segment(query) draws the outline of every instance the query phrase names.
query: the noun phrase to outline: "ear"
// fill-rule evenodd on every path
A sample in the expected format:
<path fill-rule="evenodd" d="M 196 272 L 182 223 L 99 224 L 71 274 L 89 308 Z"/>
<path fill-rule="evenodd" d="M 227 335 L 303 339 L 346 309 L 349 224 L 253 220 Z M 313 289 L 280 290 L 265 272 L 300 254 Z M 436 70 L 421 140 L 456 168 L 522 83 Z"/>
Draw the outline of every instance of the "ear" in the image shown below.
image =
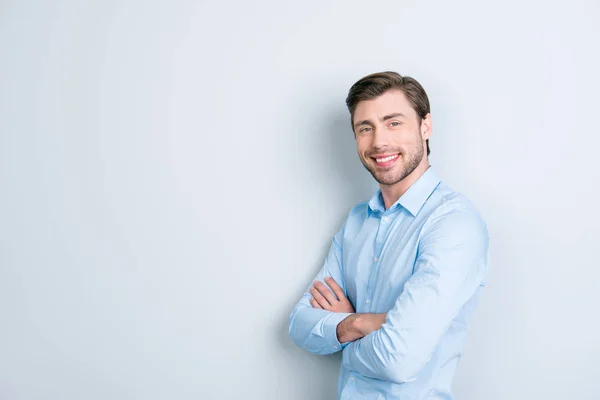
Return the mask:
<path fill-rule="evenodd" d="M 432 133 L 432 118 L 430 113 L 428 113 L 421 121 L 420 131 L 421 131 L 422 140 L 426 140 L 429 139 Z"/>

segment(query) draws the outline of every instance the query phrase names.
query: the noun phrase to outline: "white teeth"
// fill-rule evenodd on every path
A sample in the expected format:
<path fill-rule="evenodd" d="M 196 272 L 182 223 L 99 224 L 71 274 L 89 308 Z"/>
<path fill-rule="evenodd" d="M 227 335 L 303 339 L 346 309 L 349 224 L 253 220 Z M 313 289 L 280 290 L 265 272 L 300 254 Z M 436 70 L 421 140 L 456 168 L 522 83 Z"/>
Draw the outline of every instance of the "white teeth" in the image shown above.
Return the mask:
<path fill-rule="evenodd" d="M 397 153 L 396 155 L 391 156 L 383 158 L 376 158 L 376 161 L 379 163 L 381 163 L 389 161 L 398 157 Z"/>

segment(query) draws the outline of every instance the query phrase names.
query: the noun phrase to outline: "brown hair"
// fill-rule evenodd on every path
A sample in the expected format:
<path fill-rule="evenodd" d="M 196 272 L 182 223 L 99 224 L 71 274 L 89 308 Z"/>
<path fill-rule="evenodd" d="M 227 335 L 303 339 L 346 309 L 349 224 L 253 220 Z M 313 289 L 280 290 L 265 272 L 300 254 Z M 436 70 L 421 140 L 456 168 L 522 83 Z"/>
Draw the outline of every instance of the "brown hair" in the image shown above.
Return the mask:
<path fill-rule="evenodd" d="M 351 122 L 353 126 L 354 113 L 357 105 L 360 101 L 371 100 L 390 90 L 395 89 L 402 91 L 419 117 L 419 122 L 430 113 L 430 103 L 427 95 L 420 83 L 413 78 L 408 76 L 402 76 L 395 72 L 387 71 L 372 74 L 364 77 L 357 81 L 350 89 L 346 100 L 346 104 L 351 115 Z M 427 138 L 427 155 L 430 155 L 429 141 Z"/>

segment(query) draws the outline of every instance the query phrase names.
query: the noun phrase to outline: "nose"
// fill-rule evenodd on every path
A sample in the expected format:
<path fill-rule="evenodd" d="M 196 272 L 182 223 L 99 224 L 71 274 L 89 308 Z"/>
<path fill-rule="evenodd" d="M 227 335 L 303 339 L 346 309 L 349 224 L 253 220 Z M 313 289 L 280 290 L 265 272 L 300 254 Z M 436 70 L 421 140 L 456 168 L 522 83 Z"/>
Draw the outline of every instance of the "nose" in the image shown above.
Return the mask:
<path fill-rule="evenodd" d="M 390 136 L 384 126 L 377 126 L 373 134 L 373 138 L 372 147 L 376 149 L 382 149 L 390 146 Z"/>

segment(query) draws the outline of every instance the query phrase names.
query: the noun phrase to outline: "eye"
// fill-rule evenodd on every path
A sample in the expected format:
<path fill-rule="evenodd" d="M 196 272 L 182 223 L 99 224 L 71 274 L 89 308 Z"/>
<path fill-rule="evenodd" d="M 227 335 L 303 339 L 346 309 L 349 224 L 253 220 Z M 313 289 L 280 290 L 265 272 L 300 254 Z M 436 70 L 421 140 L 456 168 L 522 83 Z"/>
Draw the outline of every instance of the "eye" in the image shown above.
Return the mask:
<path fill-rule="evenodd" d="M 396 127 L 401 125 L 401 122 L 396 121 L 392 121 L 390 124 L 391 127 Z"/>
<path fill-rule="evenodd" d="M 371 131 L 371 127 L 362 127 L 359 131 L 359 133 L 365 133 Z"/>

